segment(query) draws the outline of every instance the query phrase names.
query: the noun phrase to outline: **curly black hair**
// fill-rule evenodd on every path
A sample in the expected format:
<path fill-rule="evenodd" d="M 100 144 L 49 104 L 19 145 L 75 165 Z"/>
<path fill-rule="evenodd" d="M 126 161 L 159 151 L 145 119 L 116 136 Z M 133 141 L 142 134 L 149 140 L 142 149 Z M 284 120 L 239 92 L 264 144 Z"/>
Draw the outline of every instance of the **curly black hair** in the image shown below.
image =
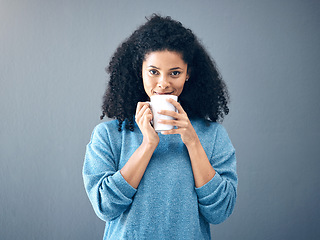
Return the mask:
<path fill-rule="evenodd" d="M 117 119 L 119 123 L 119 131 L 121 131 L 122 122 L 126 122 L 125 127 L 133 132 L 135 110 L 138 102 L 148 101 L 148 97 L 143 87 L 142 72 L 142 64 L 147 54 L 151 52 L 167 50 L 176 52 L 181 54 L 184 61 L 188 65 L 189 80 L 185 83 L 184 88 L 179 98 L 180 103 L 190 118 L 202 118 L 211 121 L 217 121 L 222 122 L 224 116 L 229 113 L 228 102 L 229 104 L 229 96 L 226 85 L 218 71 L 216 65 L 202 45 L 190 29 L 185 28 L 180 22 L 174 20 L 170 17 L 164 17 L 154 14 L 128 38 L 118 47 L 111 60 L 106 70 L 110 77 L 107 88 L 103 97 L 102 114 L 100 118 L 106 117 Z"/>

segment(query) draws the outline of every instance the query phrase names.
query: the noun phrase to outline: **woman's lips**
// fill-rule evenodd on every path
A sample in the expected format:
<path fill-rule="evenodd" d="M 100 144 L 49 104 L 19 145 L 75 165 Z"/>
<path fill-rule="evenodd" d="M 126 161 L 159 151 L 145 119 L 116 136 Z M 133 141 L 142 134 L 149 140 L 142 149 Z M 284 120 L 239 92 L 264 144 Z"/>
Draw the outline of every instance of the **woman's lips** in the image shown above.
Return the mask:
<path fill-rule="evenodd" d="M 154 92 L 154 94 L 159 95 L 169 95 L 173 93 L 173 91 L 171 92 Z"/>

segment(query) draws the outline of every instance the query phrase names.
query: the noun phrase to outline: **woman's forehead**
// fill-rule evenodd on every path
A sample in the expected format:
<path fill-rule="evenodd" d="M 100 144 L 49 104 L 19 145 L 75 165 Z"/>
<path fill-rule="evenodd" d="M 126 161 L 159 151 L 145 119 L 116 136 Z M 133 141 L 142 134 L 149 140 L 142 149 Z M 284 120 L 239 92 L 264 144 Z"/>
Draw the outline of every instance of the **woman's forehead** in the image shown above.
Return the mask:
<path fill-rule="evenodd" d="M 179 65 L 180 67 L 186 65 L 182 57 L 182 54 L 174 51 L 162 50 L 164 51 L 157 51 L 151 52 L 147 54 L 146 55 L 143 63 L 148 66 L 151 64 L 152 65 L 162 66 L 175 65 Z"/>

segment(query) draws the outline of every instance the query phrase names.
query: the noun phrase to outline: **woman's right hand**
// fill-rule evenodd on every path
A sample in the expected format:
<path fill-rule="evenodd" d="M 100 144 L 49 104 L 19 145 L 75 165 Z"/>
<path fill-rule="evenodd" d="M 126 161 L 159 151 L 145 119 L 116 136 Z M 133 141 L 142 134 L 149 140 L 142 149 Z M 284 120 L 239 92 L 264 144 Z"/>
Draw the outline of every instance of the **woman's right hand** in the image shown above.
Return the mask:
<path fill-rule="evenodd" d="M 143 135 L 143 142 L 147 144 L 150 144 L 154 146 L 157 146 L 159 142 L 159 137 L 158 135 L 152 126 L 151 123 L 153 116 L 149 103 L 145 102 L 138 102 L 136 110 L 135 120 Z"/>
<path fill-rule="evenodd" d="M 144 102 L 139 102 L 137 105 L 135 119 L 139 128 L 143 135 L 143 142 L 136 150 L 132 155 L 127 162 L 120 171 L 120 172 L 123 177 L 133 188 L 137 189 L 152 156 L 159 142 L 159 137 L 152 126 L 151 121 L 153 117 L 149 104 L 150 103 Z"/>

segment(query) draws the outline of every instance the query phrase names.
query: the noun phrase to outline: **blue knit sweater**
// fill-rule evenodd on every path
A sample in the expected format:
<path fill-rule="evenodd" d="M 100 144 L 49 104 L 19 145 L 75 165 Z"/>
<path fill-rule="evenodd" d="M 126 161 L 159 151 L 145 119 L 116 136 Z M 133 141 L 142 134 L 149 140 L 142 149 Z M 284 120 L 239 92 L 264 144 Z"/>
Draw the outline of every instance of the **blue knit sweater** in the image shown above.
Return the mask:
<path fill-rule="evenodd" d="M 182 142 L 180 135 L 159 135 L 160 141 L 151 159 L 143 177 L 137 189 L 128 184 L 119 171 L 142 142 L 143 135 L 136 124 L 134 132 L 125 129 L 118 131 L 117 120 L 100 123 L 92 133 L 91 140 L 87 146 L 83 170 L 84 185 L 90 201 L 97 216 L 106 222 L 105 228 L 104 239 L 200 239 L 211 239 L 209 223 L 216 224 L 223 222 L 233 211 L 236 199 L 237 180 L 235 150 L 224 127 L 217 123 L 209 123 L 202 120 L 195 120 L 191 122 L 212 165 L 216 172 L 215 176 L 206 184 L 199 188 L 195 188 L 193 174 L 189 157 L 186 146 Z"/>

